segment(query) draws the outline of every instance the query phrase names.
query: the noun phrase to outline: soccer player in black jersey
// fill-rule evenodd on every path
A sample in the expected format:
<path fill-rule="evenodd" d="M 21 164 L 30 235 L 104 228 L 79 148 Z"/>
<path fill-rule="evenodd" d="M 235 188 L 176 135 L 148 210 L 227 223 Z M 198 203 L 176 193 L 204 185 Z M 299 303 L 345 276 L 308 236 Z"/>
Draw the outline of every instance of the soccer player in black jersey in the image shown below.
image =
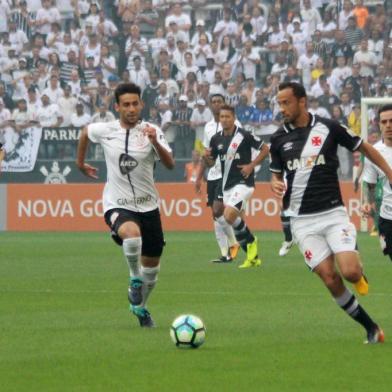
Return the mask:
<path fill-rule="evenodd" d="M 206 149 L 204 157 L 207 165 L 211 166 L 215 164 L 215 160 L 219 159 L 221 163 L 222 177 L 223 201 L 225 206 L 224 211 L 224 217 L 227 223 L 233 227 L 236 238 L 238 242 L 247 255 L 246 259 L 238 268 L 247 268 L 261 265 L 261 261 L 258 256 L 257 239 L 252 234 L 244 222 L 242 213 L 245 207 L 247 202 L 253 194 L 255 185 L 254 174 L 254 168 L 261 163 L 264 158 L 268 155 L 269 150 L 263 141 L 256 138 L 248 132 L 240 128 L 235 125 L 235 109 L 228 105 L 223 105 L 220 111 L 219 118 L 223 130 L 215 134 L 211 139 L 210 144 L 210 148 Z M 259 150 L 259 154 L 252 161 L 252 148 Z"/>
<path fill-rule="evenodd" d="M 392 184 L 392 170 L 381 155 L 368 143 L 364 141 L 338 122 L 314 116 L 307 111 L 307 99 L 305 89 L 299 83 L 284 83 L 279 86 L 277 100 L 285 122 L 272 136 L 270 149 L 271 153 L 270 169 L 272 173 L 271 186 L 276 196 L 283 199 L 284 214 L 291 217 L 292 232 L 309 268 L 319 276 L 338 304 L 343 310 L 367 330 L 367 343 L 380 343 L 384 341 L 384 333 L 361 306 L 343 282 L 343 278 L 353 284 L 359 294 L 368 294 L 368 284 L 363 272 L 356 246 L 356 231 L 354 225 L 350 222 L 342 200 L 337 174 L 338 160 L 336 152 L 339 144 L 353 151 L 358 150 L 381 169 Z M 286 174 L 287 186 L 282 179 Z M 335 261 L 340 272 L 336 268 Z"/>

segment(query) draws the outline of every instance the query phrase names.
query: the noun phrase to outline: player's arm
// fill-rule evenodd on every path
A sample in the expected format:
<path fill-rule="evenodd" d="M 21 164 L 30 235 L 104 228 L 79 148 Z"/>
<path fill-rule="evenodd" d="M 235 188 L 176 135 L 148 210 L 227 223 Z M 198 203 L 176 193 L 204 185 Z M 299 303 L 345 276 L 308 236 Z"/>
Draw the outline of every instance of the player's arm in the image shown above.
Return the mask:
<path fill-rule="evenodd" d="M 159 157 L 160 160 L 165 167 L 169 169 L 173 169 L 175 165 L 175 162 L 172 153 L 163 146 L 158 140 L 157 133 L 155 128 L 151 126 L 146 126 L 143 130 L 144 134 L 147 136 L 154 148 Z"/>
<path fill-rule="evenodd" d="M 286 190 L 286 186 L 284 180 L 284 167 L 280 153 L 277 147 L 277 144 L 274 137 L 271 138 L 270 153 L 270 161 L 271 181 L 271 188 L 273 193 L 278 199 L 282 199 Z"/>
<path fill-rule="evenodd" d="M 392 170 L 388 163 L 387 163 L 383 157 L 370 143 L 366 142 L 362 142 L 362 144 L 360 145 L 358 150 L 365 155 L 366 159 L 367 158 L 383 171 L 388 179 L 389 183 L 392 184 Z"/>
<path fill-rule="evenodd" d="M 364 187 L 364 203 L 361 208 L 361 211 L 365 217 L 367 217 L 371 215 L 372 211 L 376 210 L 375 209 L 375 196 L 376 184 L 370 183 L 363 181 Z"/>
<path fill-rule="evenodd" d="M 88 136 L 88 132 L 87 127 L 84 127 L 81 133 L 78 144 L 77 153 L 77 159 L 76 163 L 81 172 L 87 176 L 94 179 L 98 179 L 97 173 L 98 169 L 86 163 L 85 164 L 85 159 L 87 151 L 89 141 Z"/>
<path fill-rule="evenodd" d="M 271 188 L 275 196 L 280 199 L 283 197 L 286 190 L 286 187 L 283 178 L 283 173 L 272 172 L 271 179 Z"/>
<path fill-rule="evenodd" d="M 200 163 L 198 171 L 196 177 L 195 183 L 195 187 L 196 193 L 200 193 L 201 192 L 201 188 L 202 180 L 204 176 L 204 173 L 206 169 L 206 165 L 204 160 L 202 156 L 200 159 Z"/>
<path fill-rule="evenodd" d="M 253 172 L 256 166 L 258 166 L 266 157 L 269 153 L 269 149 L 267 145 L 263 143 L 259 152 L 259 153 L 254 160 L 253 160 L 248 164 L 242 165 L 238 165 L 238 166 L 241 170 L 241 174 L 242 174 L 244 178 L 248 178 Z"/>

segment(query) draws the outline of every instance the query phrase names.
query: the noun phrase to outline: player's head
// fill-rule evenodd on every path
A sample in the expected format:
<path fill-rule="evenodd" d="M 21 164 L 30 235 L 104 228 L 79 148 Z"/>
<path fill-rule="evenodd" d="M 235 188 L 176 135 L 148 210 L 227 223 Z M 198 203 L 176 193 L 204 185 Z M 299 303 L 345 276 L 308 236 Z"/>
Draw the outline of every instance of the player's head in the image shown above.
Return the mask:
<path fill-rule="evenodd" d="M 218 116 L 221 108 L 225 103 L 225 100 L 223 95 L 219 94 L 212 94 L 210 97 L 210 105 L 212 113 L 216 116 Z"/>
<path fill-rule="evenodd" d="M 305 112 L 307 111 L 307 97 L 306 92 L 304 88 L 301 84 L 294 82 L 289 82 L 285 83 L 281 83 L 278 89 L 277 100 L 279 105 L 280 111 L 284 118 L 285 122 L 289 122 L 294 123 L 297 118 Z"/>
<path fill-rule="evenodd" d="M 224 131 L 229 131 L 233 129 L 234 128 L 235 120 L 235 111 L 233 107 L 229 105 L 225 104 L 220 108 L 219 117 L 219 121 L 221 124 Z"/>
<path fill-rule="evenodd" d="M 379 116 L 379 124 L 382 135 L 385 141 L 387 138 L 387 140 L 392 141 L 392 104 L 388 104 L 381 107 L 378 112 Z"/>
<path fill-rule="evenodd" d="M 120 117 L 120 121 L 124 123 L 125 126 L 134 126 L 139 120 L 141 112 L 143 108 L 143 104 L 141 98 L 141 91 L 140 87 L 133 83 L 121 83 L 116 87 L 115 92 L 115 98 L 116 102 L 115 109 L 119 113 Z"/>

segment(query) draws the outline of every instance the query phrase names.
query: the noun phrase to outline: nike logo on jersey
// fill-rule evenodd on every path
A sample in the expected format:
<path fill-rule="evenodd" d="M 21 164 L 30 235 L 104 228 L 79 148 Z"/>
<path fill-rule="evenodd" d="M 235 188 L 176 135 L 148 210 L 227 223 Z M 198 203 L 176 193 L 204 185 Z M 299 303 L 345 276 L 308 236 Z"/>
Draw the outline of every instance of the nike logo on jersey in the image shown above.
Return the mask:
<path fill-rule="evenodd" d="M 122 175 L 128 174 L 134 170 L 138 165 L 138 161 L 130 155 L 124 153 L 120 155 L 119 161 L 119 165 L 120 171 Z"/>
<path fill-rule="evenodd" d="M 321 154 L 317 156 L 317 155 L 306 157 L 302 157 L 298 159 L 288 160 L 287 162 L 287 166 L 288 170 L 293 171 L 299 169 L 308 168 L 312 168 L 315 166 L 321 165 L 325 165 L 325 159 L 324 154 Z"/>

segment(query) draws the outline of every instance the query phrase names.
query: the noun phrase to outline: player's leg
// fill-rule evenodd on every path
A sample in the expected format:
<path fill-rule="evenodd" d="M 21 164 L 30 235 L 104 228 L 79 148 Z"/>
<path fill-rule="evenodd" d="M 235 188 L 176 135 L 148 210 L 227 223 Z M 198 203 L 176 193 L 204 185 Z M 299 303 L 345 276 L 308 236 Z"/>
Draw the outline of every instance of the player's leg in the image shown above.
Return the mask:
<path fill-rule="evenodd" d="M 233 227 L 236 238 L 242 249 L 246 252 L 247 256 L 244 262 L 238 268 L 247 268 L 260 265 L 261 261 L 258 256 L 257 239 L 251 232 L 242 217 L 241 213 L 245 208 L 247 200 L 249 200 L 255 188 L 239 185 L 237 185 L 224 194 L 224 205 L 225 203 L 224 217 L 227 223 Z"/>
<path fill-rule="evenodd" d="M 136 304 L 140 304 L 142 300 L 142 280 L 140 270 L 140 263 L 142 244 L 141 232 L 137 216 L 133 212 L 123 209 L 114 209 L 106 212 L 105 215 L 105 220 L 111 229 L 112 238 L 118 245 L 122 246 L 123 252 L 129 268 L 129 281 L 128 296 L 130 303 Z"/>
<path fill-rule="evenodd" d="M 293 240 L 291 230 L 290 221 L 290 217 L 287 217 L 282 214 L 280 215 L 281 223 L 284 235 L 284 240 L 279 251 L 279 256 L 285 256 L 290 250 L 293 244 Z"/>
<path fill-rule="evenodd" d="M 353 319 L 364 327 L 367 333 L 367 339 L 364 343 L 382 343 L 384 340 L 384 333 L 372 319 L 364 309 L 358 302 L 354 295 L 345 286 L 342 278 L 335 268 L 334 255 L 330 254 L 327 258 L 320 262 L 313 270 L 321 279 L 332 295 L 338 305 Z"/>
<path fill-rule="evenodd" d="M 326 229 L 325 234 L 328 244 L 332 251 L 336 256 L 336 260 L 343 278 L 352 283 L 353 283 L 356 290 L 360 295 L 366 295 L 369 289 L 367 280 L 363 273 L 363 268 L 357 251 L 356 236 L 356 227 L 350 222 L 346 212 L 340 211 L 335 211 L 331 217 L 331 222 Z"/>
<path fill-rule="evenodd" d="M 157 282 L 160 269 L 160 258 L 162 254 L 164 245 L 164 240 L 159 210 L 158 209 L 147 213 L 143 213 L 141 219 L 141 224 L 140 228 L 143 241 L 142 243 L 141 272 L 141 277 L 143 282 L 142 291 L 142 300 L 140 304 L 136 306 L 132 306 L 133 313 L 137 316 L 142 327 L 154 327 L 154 322 L 147 308 L 147 302 Z"/>

